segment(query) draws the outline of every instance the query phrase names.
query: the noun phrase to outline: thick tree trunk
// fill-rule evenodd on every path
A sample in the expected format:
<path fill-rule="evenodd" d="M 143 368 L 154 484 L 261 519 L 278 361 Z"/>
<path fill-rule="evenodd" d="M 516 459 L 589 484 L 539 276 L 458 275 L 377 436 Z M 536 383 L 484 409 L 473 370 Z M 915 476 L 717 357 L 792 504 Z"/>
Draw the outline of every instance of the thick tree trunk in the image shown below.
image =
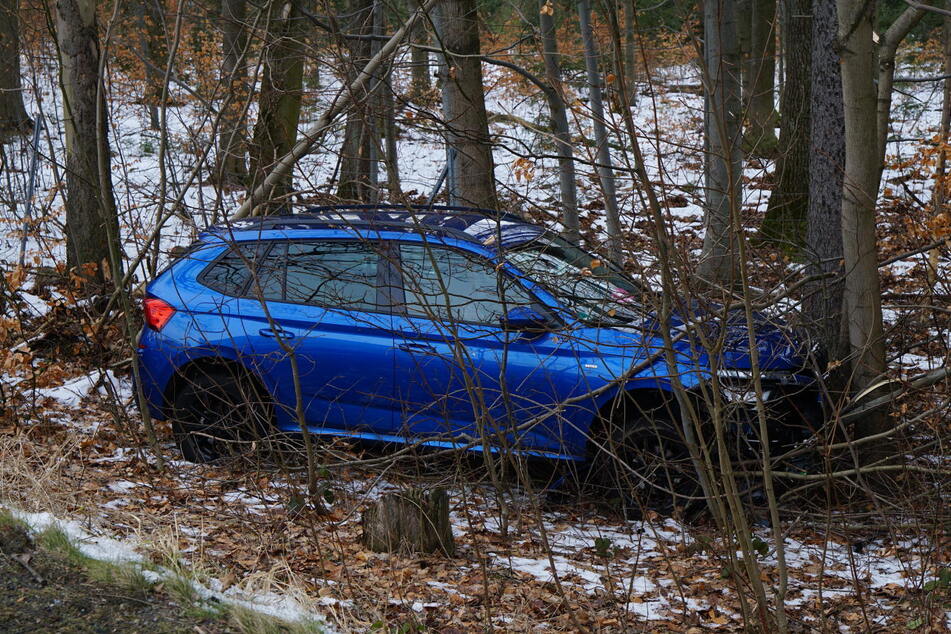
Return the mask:
<path fill-rule="evenodd" d="M 302 44 L 305 35 L 304 22 L 295 2 L 287 0 L 273 4 L 268 30 L 264 39 L 264 64 L 259 100 L 259 111 L 253 134 L 252 155 L 253 181 L 251 190 L 265 179 L 277 161 L 290 152 L 295 145 L 300 114 L 303 71 L 303 55 Z M 286 198 L 293 189 L 292 176 L 289 172 L 271 191 L 271 200 Z M 276 204 L 258 212 L 270 213 L 276 210 L 284 200 L 278 200 Z"/>
<path fill-rule="evenodd" d="M 341 154 L 341 167 L 337 194 L 341 199 L 367 202 L 375 192 L 371 192 L 371 176 L 376 144 L 369 121 L 371 114 L 370 102 L 372 101 L 370 91 L 354 97 L 354 106 L 348 110 Z M 346 32 L 368 36 L 372 34 L 373 26 L 373 0 L 352 0 L 348 6 L 350 17 L 345 28 Z M 371 39 L 348 39 L 347 44 L 349 51 L 348 79 L 353 81 L 371 57 Z M 372 90 L 376 83 L 375 78 L 370 81 L 369 86 Z"/>
<path fill-rule="evenodd" d="M 810 92 L 812 37 L 812 0 L 785 0 L 783 4 L 787 67 L 787 72 L 781 99 L 781 131 L 776 169 L 776 184 L 770 197 L 766 214 L 761 230 L 762 237 L 778 245 L 787 252 L 798 252 L 803 248 L 806 218 L 809 202 L 810 122 Z"/>
<path fill-rule="evenodd" d="M 497 210 L 498 205 L 494 176 L 494 164 L 485 106 L 480 53 L 479 24 L 476 0 L 445 0 L 435 8 L 435 24 L 446 55 L 445 74 L 441 81 L 444 98 L 444 117 L 448 145 L 455 150 L 452 154 L 455 196 L 459 204 Z"/>
<path fill-rule="evenodd" d="M 552 125 L 559 165 L 559 177 L 561 200 L 561 217 L 565 237 L 576 242 L 580 240 L 580 227 L 578 213 L 573 152 L 564 94 L 553 15 L 546 7 L 548 0 L 540 0 L 540 28 L 546 77 L 551 90 L 546 92 L 549 104 Z"/>
<path fill-rule="evenodd" d="M 232 96 L 219 123 L 218 136 L 218 162 L 217 173 L 223 185 L 242 185 L 246 184 L 248 174 L 246 162 L 247 144 L 244 114 L 249 91 L 246 67 L 244 62 L 247 43 L 246 16 L 246 0 L 221 0 L 222 57 L 221 80 L 223 87 L 223 99 Z"/>
<path fill-rule="evenodd" d="M 774 90 L 775 76 L 776 0 L 750 0 L 751 15 L 750 38 L 750 54 L 747 61 L 749 80 L 748 122 L 745 143 L 751 153 L 761 156 L 772 156 L 776 150 Z"/>
<path fill-rule="evenodd" d="M 0 0 L 0 59 L 5 60 L 0 66 L 0 141 L 17 134 L 25 134 L 32 129 L 33 122 L 26 112 L 23 101 L 20 65 L 18 0 Z"/>
<path fill-rule="evenodd" d="M 735 0 L 737 42 L 739 62 L 741 69 L 741 101 L 747 109 L 750 101 L 751 87 L 754 73 L 750 63 L 750 56 L 752 21 L 752 0 Z"/>
<path fill-rule="evenodd" d="M 104 88 L 99 72 L 100 59 L 95 0 L 56 0 L 56 25 L 64 106 L 64 120 L 66 135 L 66 201 L 67 267 L 76 268 L 82 277 L 100 281 L 107 279 L 110 239 L 118 237 L 118 225 L 109 169 L 100 170 L 100 161 L 108 168 L 109 154 Z"/>
<path fill-rule="evenodd" d="M 365 511 L 362 517 L 363 543 L 374 552 L 418 553 L 442 553 L 451 557 L 454 553 L 454 541 L 449 516 L 449 499 L 445 489 L 438 488 L 430 491 L 415 490 L 384 495 Z"/>
<path fill-rule="evenodd" d="M 707 281 L 729 287 L 737 280 L 738 259 L 737 234 L 733 226 L 739 212 L 742 182 L 741 121 L 740 89 L 734 5 L 733 0 L 712 0 L 704 4 L 704 54 L 706 70 L 705 83 L 705 175 L 706 197 L 704 245 L 697 273 Z"/>
<path fill-rule="evenodd" d="M 598 60 L 599 56 L 591 25 L 591 9 L 589 0 L 581 0 L 578 4 L 580 26 L 585 52 L 585 61 L 589 95 L 589 103 L 597 150 L 596 154 L 597 168 L 601 184 L 605 207 L 607 236 L 607 249 L 609 256 L 617 264 L 623 263 L 622 244 L 622 237 L 613 166 L 605 125 L 604 109 L 602 95 L 602 83 Z"/>
<path fill-rule="evenodd" d="M 811 140 L 809 182 L 809 204 L 807 212 L 806 244 L 807 274 L 812 275 L 833 274 L 837 277 L 821 279 L 810 284 L 804 298 L 804 311 L 809 320 L 812 333 L 821 343 L 830 362 L 845 360 L 848 352 L 848 339 L 843 334 L 843 299 L 844 285 L 840 277 L 843 273 L 842 216 L 843 171 L 845 164 L 845 129 L 839 54 L 835 45 L 837 40 L 837 16 L 835 0 L 815 0 L 813 8 L 813 31 L 811 77 Z"/>
<path fill-rule="evenodd" d="M 842 207 L 842 227 L 848 331 L 855 390 L 867 387 L 885 371 L 885 352 L 875 226 L 875 209 L 879 180 L 880 157 L 872 150 L 877 142 L 875 77 L 876 68 L 873 38 L 874 3 L 863 0 L 837 0 L 845 123 L 846 158 Z M 884 415 L 866 417 L 856 423 L 856 432 L 859 437 L 884 431 L 888 422 Z"/>

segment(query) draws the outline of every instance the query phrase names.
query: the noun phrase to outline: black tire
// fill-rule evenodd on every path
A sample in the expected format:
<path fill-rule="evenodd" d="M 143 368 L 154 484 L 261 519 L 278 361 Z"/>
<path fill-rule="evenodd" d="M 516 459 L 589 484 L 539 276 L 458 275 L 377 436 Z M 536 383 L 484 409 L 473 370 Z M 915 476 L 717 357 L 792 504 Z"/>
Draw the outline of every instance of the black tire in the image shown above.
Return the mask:
<path fill-rule="evenodd" d="M 251 380 L 237 371 L 231 372 L 225 369 L 193 371 L 176 390 L 170 416 L 174 435 L 185 460 L 196 463 L 208 463 L 226 456 L 243 455 L 255 448 L 256 441 L 265 439 L 272 428 L 271 421 L 272 407 Z"/>
<path fill-rule="evenodd" d="M 702 489 L 679 425 L 667 407 L 641 409 L 633 401 L 619 405 L 610 420 L 604 421 L 601 432 L 595 439 L 600 446 L 593 447 L 589 457 L 587 482 L 601 498 L 613 502 L 626 517 L 642 517 L 645 510 L 650 509 L 662 515 L 686 514 L 695 509 L 702 503 Z"/>

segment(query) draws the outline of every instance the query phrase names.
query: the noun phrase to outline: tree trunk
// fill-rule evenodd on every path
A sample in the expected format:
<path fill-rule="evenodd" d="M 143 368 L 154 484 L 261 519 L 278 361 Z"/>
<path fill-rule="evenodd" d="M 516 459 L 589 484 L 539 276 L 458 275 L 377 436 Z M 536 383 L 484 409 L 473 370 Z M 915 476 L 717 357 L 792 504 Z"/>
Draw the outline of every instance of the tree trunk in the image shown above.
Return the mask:
<path fill-rule="evenodd" d="M 698 274 L 706 281 L 729 287 L 736 283 L 738 263 L 737 234 L 733 226 L 741 201 L 742 174 L 740 89 L 734 5 L 732 0 L 712 0 L 704 4 L 704 54 L 706 70 L 705 101 L 705 183 L 706 189 L 705 234 Z"/>
<path fill-rule="evenodd" d="M 32 128 L 33 122 L 26 112 L 23 101 L 20 65 L 18 0 L 0 0 L 0 59 L 9 60 L 0 65 L 0 141 L 15 135 L 28 133 Z"/>
<path fill-rule="evenodd" d="M 741 102 L 746 108 L 750 102 L 752 83 L 754 71 L 750 62 L 751 33 L 752 25 L 752 0 L 735 0 L 736 24 L 738 54 L 741 71 Z"/>
<path fill-rule="evenodd" d="M 435 7 L 435 22 L 446 57 L 445 69 L 446 76 L 441 79 L 444 96 L 444 115 L 448 145 L 455 150 L 452 154 L 455 194 L 456 201 L 463 205 L 497 210 L 498 206 L 494 177 L 494 164 L 485 105 L 480 54 L 479 25 L 476 0 L 446 0 Z"/>
<path fill-rule="evenodd" d="M 943 94 L 942 111 L 939 134 L 940 147 L 935 171 L 932 202 L 932 215 L 935 217 L 944 212 L 948 199 L 948 186 L 946 180 L 946 171 L 948 155 L 948 145 L 951 133 L 951 16 L 946 14 L 943 19 L 942 37 L 943 41 L 943 74 L 947 77 L 943 82 Z M 940 249 L 929 250 L 928 257 L 927 279 L 930 294 L 934 294 L 936 285 L 938 281 L 938 270 L 940 254 Z M 946 8 L 951 9 L 951 2 L 946 2 Z"/>
<path fill-rule="evenodd" d="M 163 9 L 158 0 L 140 0 L 134 5 L 135 16 L 139 27 L 140 51 L 143 62 L 145 81 L 144 100 L 148 111 L 151 129 L 156 130 L 160 129 L 159 112 L 159 103 L 161 99 L 163 84 L 162 70 L 167 62 L 163 29 Z"/>
<path fill-rule="evenodd" d="M 853 373 L 853 387 L 857 390 L 867 387 L 885 371 L 885 352 L 875 230 L 875 211 L 880 163 L 879 153 L 869 150 L 876 148 L 877 134 L 876 121 L 875 54 L 872 36 L 876 4 L 863 0 L 837 0 L 843 97 L 844 103 L 846 156 L 842 208 L 842 227 L 848 331 Z M 867 416 L 856 423 L 856 433 L 860 437 L 884 431 L 888 422 L 884 415 Z"/>
<path fill-rule="evenodd" d="M 222 185 L 245 185 L 248 175 L 246 162 L 247 144 L 245 125 L 243 114 L 249 93 L 245 61 L 245 49 L 247 45 L 246 16 L 246 0 L 221 0 L 222 47 L 223 51 L 221 74 L 221 81 L 224 88 L 223 99 L 231 98 L 219 122 L 218 137 L 218 160 L 217 173 Z"/>
<path fill-rule="evenodd" d="M 100 59 L 95 0 L 56 0 L 56 31 L 58 43 L 66 138 L 66 206 L 67 268 L 76 269 L 81 277 L 100 282 L 107 280 L 110 239 L 118 237 L 118 224 L 109 169 L 100 170 L 100 160 L 108 166 L 110 154 L 104 88 L 99 72 Z"/>
<path fill-rule="evenodd" d="M 884 166 L 892 96 L 896 54 L 898 46 L 924 15 L 925 11 L 917 8 L 909 7 L 904 11 L 886 31 L 880 39 L 880 43 L 877 53 L 878 66 L 877 97 L 877 147 L 879 158 L 878 183 L 880 181 Z"/>
<path fill-rule="evenodd" d="M 565 238 L 578 243 L 580 239 L 580 227 L 578 213 L 573 152 L 564 94 L 554 21 L 548 0 L 540 0 L 540 32 L 542 43 L 546 77 L 551 90 L 545 92 L 548 99 L 552 126 L 559 166 L 559 177 L 561 200 L 561 217 Z"/>
<path fill-rule="evenodd" d="M 809 179 L 809 203 L 807 212 L 806 245 L 807 275 L 833 274 L 838 277 L 818 280 L 810 284 L 804 297 L 804 309 L 814 336 L 821 342 L 829 361 L 834 363 L 846 359 L 849 341 L 843 336 L 844 286 L 841 277 L 843 273 L 842 214 L 843 171 L 845 164 L 845 129 L 839 54 L 836 47 L 837 35 L 836 0 L 815 0 L 813 8 L 813 31 L 811 77 L 811 149 Z"/>
<path fill-rule="evenodd" d="M 438 488 L 430 491 L 412 490 L 406 492 L 386 494 L 370 506 L 362 515 L 363 543 L 374 552 L 420 553 L 431 553 L 440 552 L 451 557 L 454 553 L 454 541 L 449 516 L 449 497 L 444 489 Z"/>
<path fill-rule="evenodd" d="M 413 46 L 411 50 L 411 89 L 410 94 L 412 98 L 417 99 L 428 93 L 431 87 L 431 72 L 429 51 Z M 411 44 L 428 44 L 428 39 L 425 21 L 418 22 L 411 35 Z M 408 2 L 409 11 L 415 10 L 415 2 Z"/>
<path fill-rule="evenodd" d="M 749 89 L 748 122 L 745 143 L 750 153 L 760 156 L 773 156 L 776 152 L 774 89 L 775 78 L 776 0 L 751 0 L 750 54 L 748 60 Z"/>
<path fill-rule="evenodd" d="M 776 244 L 788 252 L 798 252 L 803 248 L 806 218 L 809 202 L 810 120 L 810 87 L 812 40 L 812 0 L 785 0 L 783 9 L 786 13 L 784 21 L 787 67 L 787 72 L 781 99 L 781 133 L 779 141 L 779 153 L 775 170 L 776 184 L 771 194 L 761 231 L 762 237 Z"/>
<path fill-rule="evenodd" d="M 611 259 L 618 264 L 623 263 L 622 244 L 622 235 L 612 162 L 605 124 L 602 90 L 601 75 L 598 66 L 598 52 L 591 25 L 591 10 L 589 0 L 581 0 L 578 5 L 581 33 L 584 45 L 590 108 L 595 140 L 597 151 L 596 156 L 597 168 L 604 198 L 607 234 L 607 251 Z"/>
<path fill-rule="evenodd" d="M 263 182 L 276 162 L 295 146 L 300 115 L 304 57 L 302 47 L 306 32 L 304 28 L 305 23 L 295 2 L 288 0 L 273 4 L 268 30 L 264 38 L 264 53 L 263 73 L 259 98 L 259 111 L 254 130 L 252 150 L 253 190 L 255 185 Z M 277 202 L 258 212 L 270 213 L 276 211 L 293 189 L 292 174 L 288 173 L 271 191 L 271 199 Z"/>
<path fill-rule="evenodd" d="M 636 23 L 635 16 L 636 11 L 635 0 L 622 0 L 624 12 L 625 54 L 625 80 L 629 93 L 629 103 L 632 107 L 637 101 L 637 91 L 636 87 L 637 71 L 637 56 Z"/>
<path fill-rule="evenodd" d="M 341 199 L 367 202 L 371 196 L 371 174 L 375 143 L 369 123 L 371 95 L 368 91 L 354 98 L 354 106 L 348 109 L 344 134 L 344 141 L 341 151 L 341 168 L 337 194 Z M 373 0 L 351 0 L 349 7 L 350 18 L 344 28 L 347 33 L 367 36 L 372 34 L 373 24 Z M 350 81 L 356 78 L 371 56 L 371 39 L 347 39 L 349 54 L 347 74 Z M 371 90 L 377 82 L 372 78 L 369 86 Z"/>

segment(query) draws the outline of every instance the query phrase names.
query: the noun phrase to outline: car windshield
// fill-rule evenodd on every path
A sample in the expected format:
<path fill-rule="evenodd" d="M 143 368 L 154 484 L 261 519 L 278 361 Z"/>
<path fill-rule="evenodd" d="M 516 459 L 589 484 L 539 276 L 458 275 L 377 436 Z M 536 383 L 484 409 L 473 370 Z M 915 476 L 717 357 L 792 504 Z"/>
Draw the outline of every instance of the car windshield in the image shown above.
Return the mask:
<path fill-rule="evenodd" d="M 640 302 L 645 291 L 608 263 L 557 237 L 549 238 L 520 245 L 506 252 L 507 260 L 532 280 L 540 284 L 570 309 L 582 322 L 621 324 L 630 323 L 644 313 Z"/>

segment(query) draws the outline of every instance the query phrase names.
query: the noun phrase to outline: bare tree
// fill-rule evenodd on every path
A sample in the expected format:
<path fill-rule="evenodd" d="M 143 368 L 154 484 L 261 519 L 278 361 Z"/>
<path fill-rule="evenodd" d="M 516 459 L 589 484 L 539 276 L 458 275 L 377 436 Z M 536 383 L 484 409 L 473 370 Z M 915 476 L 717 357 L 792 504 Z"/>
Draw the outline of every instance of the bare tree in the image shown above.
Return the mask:
<path fill-rule="evenodd" d="M 817 339 L 822 345 L 829 361 L 840 361 L 846 358 L 848 342 L 842 331 L 843 300 L 842 263 L 842 213 L 843 167 L 845 163 L 845 129 L 839 54 L 837 50 L 837 16 L 835 0 L 815 0 L 813 4 L 810 105 L 811 117 L 809 172 L 809 202 L 807 210 L 805 249 L 809 275 L 818 277 L 808 287 L 804 300 L 804 309 Z"/>
<path fill-rule="evenodd" d="M 867 387 L 885 371 L 885 350 L 875 228 L 875 209 L 881 160 L 876 152 L 869 151 L 877 146 L 875 70 L 876 62 L 873 38 L 874 3 L 861 0 L 837 0 L 843 98 L 845 106 L 845 140 L 846 154 L 842 208 L 842 231 L 845 277 L 846 318 L 851 352 L 854 388 L 859 389 Z M 883 415 L 870 415 L 856 422 L 856 435 L 864 436 L 883 431 L 888 421 Z"/>
<path fill-rule="evenodd" d="M 60 76 L 63 95 L 66 138 L 66 213 L 67 267 L 78 269 L 81 276 L 103 282 L 108 277 L 106 269 L 110 260 L 110 240 L 118 240 L 118 224 L 109 169 L 100 169 L 100 161 L 108 168 L 110 153 L 103 81 L 100 75 L 100 51 L 95 0 L 56 0 L 56 32 L 60 64 Z"/>
<path fill-rule="evenodd" d="M 296 142 L 300 114 L 303 71 L 303 45 L 306 21 L 302 20 L 298 4 L 289 0 L 280 0 L 272 4 L 268 25 L 264 37 L 264 55 L 263 74 L 259 96 L 259 111 L 251 146 L 253 183 L 263 182 L 277 161 L 291 151 Z M 272 191 L 272 197 L 277 199 L 288 195 L 292 190 L 292 176 L 289 171 Z"/>
<path fill-rule="evenodd" d="M 480 50 L 478 11 L 476 0 L 446 0 L 438 5 L 435 11 L 435 25 L 445 56 L 442 84 L 444 117 L 448 144 L 455 151 L 450 155 L 453 163 L 451 171 L 455 181 L 451 186 L 455 199 L 461 204 L 496 210 L 498 206 L 494 177 L 494 165 L 484 97 Z"/>
<path fill-rule="evenodd" d="M 736 233 L 732 223 L 739 211 L 742 182 L 741 118 L 739 67 L 734 0 L 714 0 L 704 3 L 704 83 L 705 105 L 704 119 L 705 141 L 705 156 L 704 167 L 706 192 L 705 231 L 702 255 L 698 270 L 699 275 L 709 282 L 731 286 L 735 283 L 737 267 Z"/>
<path fill-rule="evenodd" d="M 412 65 L 411 78 L 411 97 L 418 98 L 430 91 L 431 81 L 430 52 L 424 48 L 419 46 L 413 46 L 411 50 L 411 61 Z M 427 44 L 428 36 L 425 21 L 418 22 L 411 35 L 411 44 Z M 416 5 L 412 2 L 408 2 L 411 11 Z"/>
<path fill-rule="evenodd" d="M 561 201 L 561 216 L 565 235 L 569 240 L 578 241 L 580 237 L 573 152 L 565 102 L 563 83 L 553 16 L 553 8 L 549 0 L 540 0 L 539 27 L 541 36 L 546 77 L 550 90 L 545 91 L 549 104 L 552 128 L 558 154 Z"/>
<path fill-rule="evenodd" d="M 585 62 L 588 85 L 590 107 L 596 147 L 596 162 L 604 200 L 606 217 L 607 249 L 609 256 L 616 262 L 622 262 L 621 230 L 613 167 L 605 124 L 605 115 L 602 94 L 602 81 L 599 66 L 599 56 L 591 24 L 591 8 L 589 0 L 581 0 L 578 5 L 581 33 L 585 51 Z"/>
<path fill-rule="evenodd" d="M 0 0 L 0 59 L 8 60 L 0 65 L 0 140 L 12 135 L 25 133 L 32 128 L 33 122 L 26 112 L 23 100 L 19 58 L 20 54 L 19 37 L 19 0 Z"/>
<path fill-rule="evenodd" d="M 377 77 L 373 77 L 366 93 L 354 96 L 354 106 L 348 110 L 340 161 L 340 173 L 337 194 L 340 198 L 348 200 L 367 201 L 376 194 L 375 187 L 371 187 L 371 181 L 376 181 L 376 141 L 371 121 L 373 100 L 370 95 L 376 92 Z M 349 80 L 354 78 L 373 55 L 372 42 L 374 15 L 374 0 L 351 0 L 348 4 L 348 19 L 344 22 L 347 35 L 346 45 L 349 55 L 347 71 Z"/>
<path fill-rule="evenodd" d="M 749 0 L 750 12 L 741 19 L 750 20 L 750 53 L 746 61 L 749 91 L 747 104 L 748 110 L 748 125 L 746 135 L 746 146 L 750 152 L 758 155 L 771 156 L 776 152 L 777 141 L 774 129 L 776 117 L 774 101 L 776 24 L 777 4 L 776 0 Z"/>
<path fill-rule="evenodd" d="M 784 0 L 781 6 L 784 16 L 783 22 L 787 70 L 781 98 L 781 131 L 776 169 L 776 184 L 770 197 L 766 214 L 761 230 L 763 237 L 774 242 L 787 251 L 799 251 L 804 239 L 806 215 L 809 201 L 810 115 L 810 73 L 812 49 L 812 0 Z"/>
<path fill-rule="evenodd" d="M 247 71 L 244 62 L 244 52 L 247 45 L 246 16 L 246 0 L 222 0 L 221 5 L 222 51 L 221 81 L 224 88 L 224 94 L 232 97 L 227 104 L 218 128 L 217 165 L 217 174 L 222 184 L 237 185 L 245 184 L 248 174 L 246 161 L 247 143 L 244 117 L 245 103 L 249 94 Z"/>

